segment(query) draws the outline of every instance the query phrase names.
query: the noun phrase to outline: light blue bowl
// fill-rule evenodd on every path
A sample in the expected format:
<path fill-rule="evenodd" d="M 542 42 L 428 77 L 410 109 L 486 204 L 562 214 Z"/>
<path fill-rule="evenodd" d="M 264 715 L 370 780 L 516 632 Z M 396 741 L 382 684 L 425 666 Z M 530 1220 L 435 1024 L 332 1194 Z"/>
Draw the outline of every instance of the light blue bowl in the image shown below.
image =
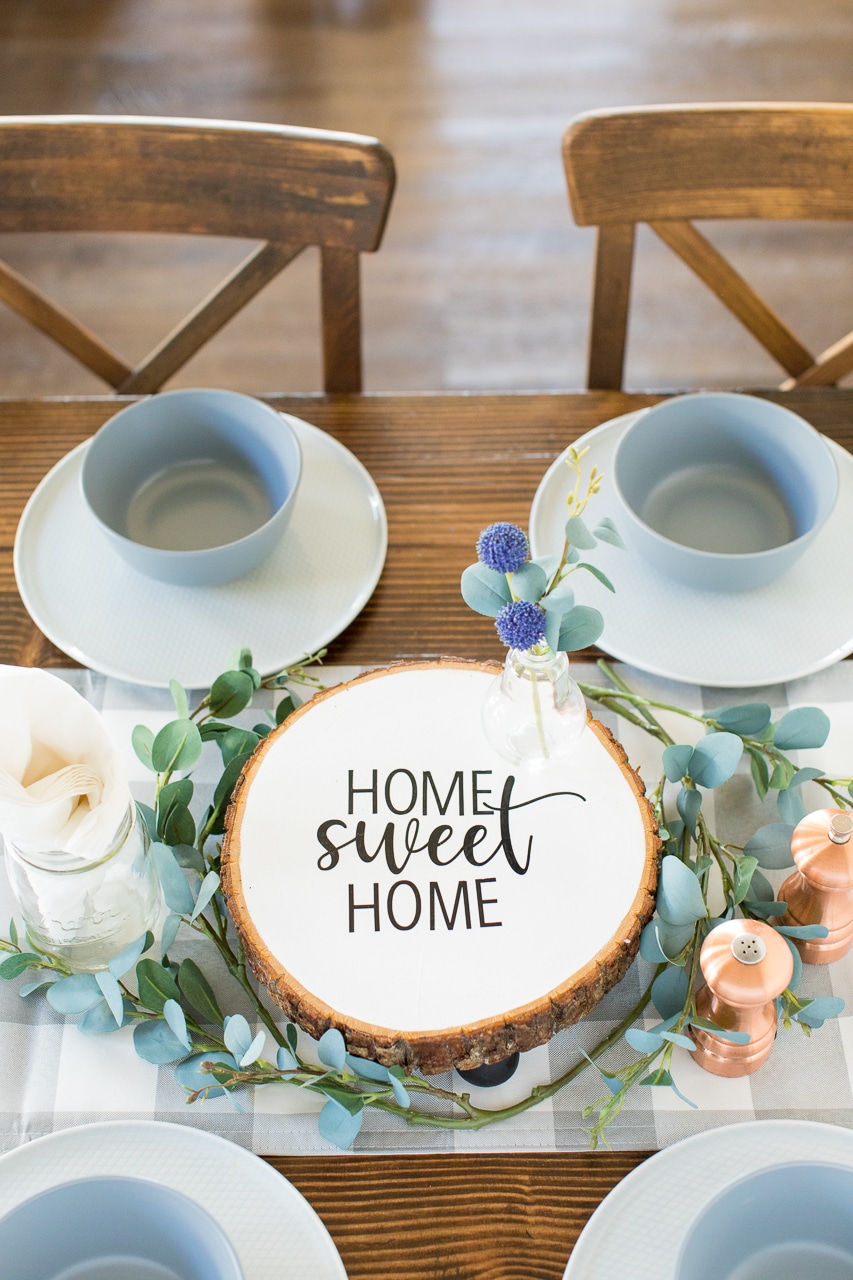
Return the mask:
<path fill-rule="evenodd" d="M 640 415 L 625 430 L 615 449 L 612 480 L 623 509 L 614 513 L 621 534 L 648 564 L 665 576 L 702 590 L 745 591 L 761 587 L 787 571 L 806 551 L 829 516 L 838 497 L 837 465 L 825 440 L 810 424 L 783 406 L 756 397 L 731 393 L 695 393 L 663 401 Z"/>
<path fill-rule="evenodd" d="M 0 1219 L 0 1272 L 5 1280 L 244 1280 L 244 1274 L 229 1239 L 206 1210 L 181 1193 L 152 1182 L 126 1177 L 91 1177 L 62 1184 L 31 1197 Z"/>
<path fill-rule="evenodd" d="M 301 451 L 295 433 L 283 417 L 261 401 L 239 393 L 217 390 L 182 390 L 158 394 L 128 406 L 107 421 L 88 444 L 80 473 L 83 498 L 111 546 L 131 567 L 149 577 L 183 586 L 212 586 L 244 576 L 266 559 L 281 540 L 292 514 L 301 473 Z"/>
<path fill-rule="evenodd" d="M 738 1180 L 710 1202 L 691 1224 L 681 1247 L 674 1280 L 850 1280 L 853 1275 L 853 1169 L 826 1163 L 803 1161 L 768 1168 Z"/>

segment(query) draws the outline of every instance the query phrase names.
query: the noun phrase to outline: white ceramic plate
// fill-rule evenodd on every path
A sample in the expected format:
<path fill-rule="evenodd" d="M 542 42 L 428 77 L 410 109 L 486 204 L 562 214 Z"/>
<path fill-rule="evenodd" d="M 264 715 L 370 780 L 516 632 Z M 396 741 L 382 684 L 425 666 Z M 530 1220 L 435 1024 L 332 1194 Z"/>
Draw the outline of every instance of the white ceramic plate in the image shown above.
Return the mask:
<path fill-rule="evenodd" d="M 600 609 L 606 621 L 601 646 L 612 656 L 644 671 L 690 684 L 737 688 L 783 683 L 822 670 L 853 651 L 853 594 L 845 586 L 845 567 L 853 545 L 853 456 L 830 441 L 838 465 L 840 485 L 837 503 L 827 523 L 803 558 L 775 582 L 751 592 L 729 593 L 695 590 L 657 574 L 635 552 L 600 543 L 592 559 L 613 581 L 615 595 L 585 573 L 578 580 L 580 601 Z M 563 454 L 552 464 L 537 489 L 530 515 L 530 542 L 534 557 L 562 550 L 570 476 Z M 619 503 L 612 486 L 612 457 L 622 431 L 638 414 L 629 414 L 604 423 L 574 442 L 577 449 L 590 446 L 584 462 L 586 472 L 595 464 L 605 478 L 589 512 L 591 517 L 609 516 L 619 525 Z"/>
<path fill-rule="evenodd" d="M 818 1160 L 853 1168 L 853 1131 L 827 1124 L 792 1120 L 763 1120 L 717 1128 L 694 1135 L 660 1151 L 630 1173 L 603 1201 L 584 1228 L 572 1252 L 563 1280 L 610 1280 L 627 1275 L 633 1280 L 674 1280 L 679 1249 L 695 1216 L 717 1195 L 745 1175 L 791 1161 Z"/>
<path fill-rule="evenodd" d="M 255 1155 L 217 1135 L 188 1126 L 154 1121 L 110 1121 L 67 1129 L 39 1138 L 0 1157 L 0 1204 L 4 1213 L 37 1193 L 77 1178 L 107 1175 L 133 1175 L 182 1192 L 208 1210 L 230 1239 L 248 1280 L 305 1280 L 346 1280 L 346 1273 L 336 1248 L 322 1221 L 301 1194 L 278 1172 Z"/>
<path fill-rule="evenodd" d="M 31 618 L 56 646 L 84 665 L 116 678 L 163 687 L 173 678 L 190 688 L 208 687 L 237 648 L 251 647 L 256 668 L 265 673 L 281 668 L 326 645 L 346 628 L 368 602 L 382 572 L 387 548 L 387 523 L 381 496 L 369 473 L 350 451 L 332 437 L 305 422 L 288 416 L 303 450 L 303 474 L 292 519 L 283 540 L 270 559 L 244 578 L 213 588 L 187 588 L 156 582 L 134 571 L 111 549 L 83 500 L 78 479 L 87 441 L 71 452 L 50 471 L 31 496 L 18 525 L 13 562 L 20 595 Z"/>

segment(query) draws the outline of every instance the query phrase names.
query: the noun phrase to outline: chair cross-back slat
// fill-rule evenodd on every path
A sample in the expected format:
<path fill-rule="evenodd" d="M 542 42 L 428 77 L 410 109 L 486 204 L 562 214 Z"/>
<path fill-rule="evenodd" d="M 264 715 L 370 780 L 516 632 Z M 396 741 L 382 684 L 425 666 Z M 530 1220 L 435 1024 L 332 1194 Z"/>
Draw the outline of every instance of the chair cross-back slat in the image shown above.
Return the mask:
<path fill-rule="evenodd" d="M 26 231 L 144 232 L 232 237 L 264 242 L 144 359 L 132 366 L 12 268 L 0 262 L 0 298 L 121 393 L 156 392 L 186 361 L 307 246 L 320 248 L 324 384 L 326 391 L 361 391 L 361 349 L 359 253 L 374 251 L 380 243 L 394 187 L 394 166 L 390 155 L 377 140 L 356 135 L 270 125 L 147 117 L 0 117 L 0 233 Z"/>
<path fill-rule="evenodd" d="M 693 223 L 693 219 L 853 220 L 853 105 L 744 103 L 646 107 L 591 112 L 572 121 L 563 138 L 563 154 L 573 214 L 578 225 L 595 225 L 598 232 L 587 385 L 599 389 L 622 389 L 635 226 L 644 221 L 691 268 L 791 376 L 781 386 L 828 385 L 853 369 L 853 332 L 815 357 Z"/>

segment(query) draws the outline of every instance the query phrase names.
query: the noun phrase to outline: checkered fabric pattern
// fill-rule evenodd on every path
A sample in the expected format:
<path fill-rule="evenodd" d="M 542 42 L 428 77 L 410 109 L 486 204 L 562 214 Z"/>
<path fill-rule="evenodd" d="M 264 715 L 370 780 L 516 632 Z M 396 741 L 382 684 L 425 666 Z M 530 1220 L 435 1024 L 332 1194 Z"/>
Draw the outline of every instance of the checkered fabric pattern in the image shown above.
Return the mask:
<path fill-rule="evenodd" d="M 39 994 L 21 1000 L 16 981 L 0 984 L 0 1151 L 61 1128 L 107 1119 L 159 1119 L 207 1128 L 262 1154 L 327 1154 L 333 1149 L 317 1134 L 316 1115 L 323 1102 L 306 1091 L 284 1086 L 258 1088 L 236 1108 L 227 1097 L 188 1106 L 169 1066 L 154 1066 L 136 1057 L 128 1029 L 105 1036 L 88 1036 L 54 1012 Z M 673 1072 L 680 1091 L 698 1105 L 694 1111 L 667 1088 L 635 1088 L 606 1135 L 612 1148 L 660 1148 L 703 1129 L 758 1118 L 803 1118 L 853 1127 L 853 954 L 829 966 L 806 966 L 800 994 L 840 996 L 847 1001 L 846 1013 L 806 1038 L 799 1027 L 780 1031 L 769 1062 L 751 1077 L 729 1080 L 715 1077 L 695 1066 L 687 1050 L 676 1049 Z M 514 1119 L 471 1133 L 408 1127 L 398 1119 L 369 1111 L 355 1149 L 362 1152 L 583 1150 L 589 1143 L 583 1109 L 604 1092 L 594 1071 L 588 1070 L 558 1094 Z M 755 700 L 770 702 L 776 718 L 790 707 L 817 704 L 828 712 L 833 728 L 824 749 L 793 753 L 799 764 L 817 764 L 834 777 L 853 774 L 853 662 L 843 662 L 817 675 L 782 686 L 732 691 L 689 687 L 620 668 L 633 690 L 681 707 L 699 709 Z M 649 967 L 639 959 L 626 977 L 583 1022 L 523 1056 L 519 1070 L 507 1084 L 488 1090 L 470 1088 L 452 1074 L 432 1078 L 442 1088 L 469 1091 L 478 1106 L 499 1107 L 527 1096 L 533 1086 L 554 1080 L 577 1062 L 579 1048 L 590 1049 L 630 1010 L 648 976 Z M 125 758 L 136 799 L 151 801 L 150 779 L 129 748 L 132 727 L 142 720 L 155 730 L 174 716 L 168 694 L 83 671 L 57 671 L 98 708 Z M 746 775 L 738 773 L 726 786 L 707 795 L 705 811 L 719 836 L 742 844 L 759 825 L 779 820 L 773 795 L 759 804 Z M 660 756 L 654 741 L 624 719 L 601 714 L 643 776 L 651 783 L 659 774 Z M 191 939 L 183 946 L 208 972 L 226 1012 L 250 1014 L 202 940 Z M 201 805 L 215 782 L 216 755 L 211 750 L 193 773 Z M 659 716 L 678 741 L 696 740 L 702 730 L 687 720 L 664 712 Z M 623 1041 L 601 1061 L 611 1071 L 633 1059 L 634 1053 Z M 4 872 L 0 878 L 0 921 L 8 921 L 14 909 Z M 322 678 L 330 685 L 358 674 L 355 668 L 326 667 Z M 593 685 L 605 683 L 595 668 L 573 663 L 575 677 Z M 803 794 L 808 808 L 822 807 L 821 795 L 808 784 Z M 302 1053 L 312 1057 L 312 1042 L 302 1035 Z"/>

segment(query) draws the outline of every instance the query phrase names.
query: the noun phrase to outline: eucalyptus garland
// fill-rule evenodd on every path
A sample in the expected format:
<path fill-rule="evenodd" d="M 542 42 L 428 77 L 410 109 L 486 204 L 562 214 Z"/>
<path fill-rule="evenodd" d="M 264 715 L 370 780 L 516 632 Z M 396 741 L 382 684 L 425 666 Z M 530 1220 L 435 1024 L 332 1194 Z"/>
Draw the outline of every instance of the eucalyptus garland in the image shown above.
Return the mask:
<path fill-rule="evenodd" d="M 693 1049 L 689 1026 L 738 1038 L 696 1014 L 699 947 L 718 920 L 736 917 L 765 920 L 785 937 L 794 955 L 794 978 L 778 1003 L 784 1027 L 797 1023 L 807 1035 L 844 1007 L 838 998 L 801 999 L 796 993 L 803 967 L 793 940 L 827 935 L 824 926 L 791 927 L 779 923 L 784 911 L 763 871 L 791 866 L 791 833 L 806 810 L 799 790 L 807 781 L 823 789 L 832 806 L 853 808 L 853 778 L 829 778 L 816 768 L 798 768 L 786 753 L 825 744 L 830 720 L 819 708 L 796 708 L 773 723 L 770 705 L 755 702 L 696 713 L 635 694 L 606 661 L 598 662 L 605 686 L 580 685 L 587 700 L 640 727 L 661 745 L 660 775 L 650 795 L 664 845 L 655 917 L 641 935 L 640 954 L 655 965 L 652 979 L 628 1015 L 565 1073 L 515 1104 L 491 1109 L 473 1104 L 469 1093 L 441 1089 L 422 1076 L 349 1055 L 341 1032 L 330 1028 L 317 1043 L 318 1066 L 299 1054 L 296 1027 L 281 1028 L 247 970 L 243 951 L 220 890 L 219 867 L 224 818 L 236 780 L 258 742 L 295 709 L 301 687 L 323 687 L 306 668 L 322 654 L 263 679 L 244 649 L 191 712 L 182 686 L 170 684 L 177 717 L 155 735 L 143 725 L 133 730 L 133 749 L 154 776 L 154 804 L 141 807 L 152 839 L 151 849 L 169 911 L 158 946 L 150 932 L 126 948 L 100 973 L 72 973 L 64 961 L 19 936 L 13 920 L 1 945 L 0 978 L 28 978 L 19 995 L 39 994 L 60 1014 L 77 1017 L 81 1032 L 105 1035 L 132 1024 L 135 1050 L 147 1062 L 175 1065 L 175 1077 L 190 1103 L 224 1094 L 237 1101 L 248 1086 L 274 1084 L 306 1088 L 326 1099 L 318 1118 L 321 1135 L 342 1149 L 353 1145 L 368 1107 L 391 1114 L 413 1126 L 473 1131 L 522 1113 L 564 1089 L 584 1071 L 597 1070 L 604 1094 L 586 1110 L 592 1147 L 599 1144 L 634 1086 L 675 1087 L 671 1070 L 675 1046 Z M 745 757 L 759 799 L 776 792 L 780 821 L 759 828 L 742 847 L 716 837 L 702 809 L 705 794 L 731 778 Z M 199 934 L 221 958 L 234 982 L 234 1004 L 249 998 L 258 1032 L 242 1013 L 224 1014 L 208 978 L 194 960 L 169 957 L 181 930 Z M 191 809 L 194 793 L 190 772 L 208 743 L 218 749 L 223 767 L 210 804 L 197 823 Z M 248 730 L 234 723 L 262 687 L 282 692 L 274 712 Z M 675 741 L 656 717 L 661 710 L 700 724 L 705 733 L 694 746 Z M 607 1070 L 607 1052 L 624 1039 L 638 1056 L 625 1067 Z M 662 1020 L 647 1031 L 636 1024 L 651 1004 Z M 435 1114 L 435 1100 L 453 1104 Z"/>

